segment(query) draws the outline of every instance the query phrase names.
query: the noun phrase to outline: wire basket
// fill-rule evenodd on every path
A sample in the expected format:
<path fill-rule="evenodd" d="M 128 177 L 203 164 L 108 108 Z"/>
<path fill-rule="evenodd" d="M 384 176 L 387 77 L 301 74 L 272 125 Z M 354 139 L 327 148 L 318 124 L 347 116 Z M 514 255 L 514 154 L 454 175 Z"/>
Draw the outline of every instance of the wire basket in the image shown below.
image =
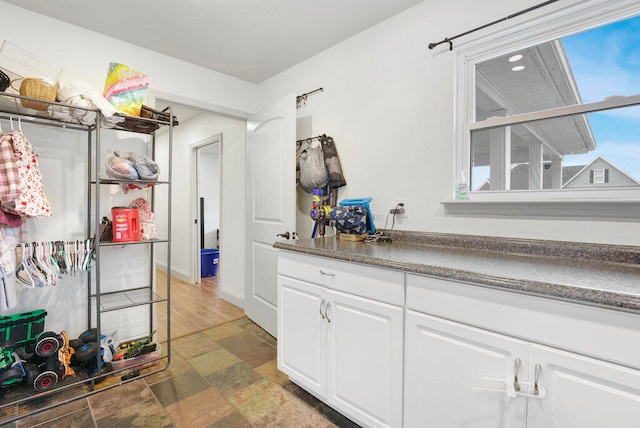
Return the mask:
<path fill-rule="evenodd" d="M 35 78 L 22 78 L 11 81 L 11 86 L 14 90 L 19 91 L 20 95 L 45 101 L 55 101 L 58 87 L 59 86 L 48 83 L 41 79 Z M 20 99 L 23 107 L 46 112 L 50 104 L 27 99 Z M 22 79 L 19 90 L 13 85 Z"/>

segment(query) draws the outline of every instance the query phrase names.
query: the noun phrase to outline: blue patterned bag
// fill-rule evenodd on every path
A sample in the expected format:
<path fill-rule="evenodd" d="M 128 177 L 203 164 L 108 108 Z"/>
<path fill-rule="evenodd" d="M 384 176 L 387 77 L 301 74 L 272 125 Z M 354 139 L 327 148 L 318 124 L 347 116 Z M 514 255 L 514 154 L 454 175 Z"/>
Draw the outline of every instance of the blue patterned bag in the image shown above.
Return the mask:
<path fill-rule="evenodd" d="M 336 229 L 341 233 L 354 234 L 364 234 L 369 228 L 367 224 L 368 216 L 368 209 L 363 205 L 354 205 L 352 206 L 339 206 L 332 209 L 329 214 L 329 218 L 334 221 Z"/>

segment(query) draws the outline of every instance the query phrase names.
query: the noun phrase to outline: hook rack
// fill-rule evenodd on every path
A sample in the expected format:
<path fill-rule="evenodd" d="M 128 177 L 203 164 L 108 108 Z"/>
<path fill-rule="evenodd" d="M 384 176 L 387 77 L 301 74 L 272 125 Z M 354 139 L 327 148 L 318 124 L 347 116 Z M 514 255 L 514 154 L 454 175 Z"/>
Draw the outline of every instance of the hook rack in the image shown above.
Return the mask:
<path fill-rule="evenodd" d="M 532 11 L 558 1 L 559 0 L 549 0 L 542 3 L 533 6 L 515 13 L 508 16 L 478 27 L 460 34 L 456 35 L 452 37 L 446 37 L 442 40 L 438 42 L 433 42 L 428 45 L 428 48 L 431 50 L 437 46 L 444 43 L 449 43 L 449 51 L 453 51 L 453 40 L 458 38 L 494 25 L 521 15 Z"/>
<path fill-rule="evenodd" d="M 308 96 L 318 93 L 323 92 L 323 88 L 321 87 L 317 89 L 307 93 L 305 93 L 296 97 L 296 108 L 300 108 L 305 105 L 306 105 L 306 101 Z"/>
<path fill-rule="evenodd" d="M 302 144 L 306 143 L 310 143 L 315 140 L 321 140 L 327 137 L 326 134 L 322 134 L 317 136 L 299 140 L 296 141 L 296 146 L 298 147 Z"/>

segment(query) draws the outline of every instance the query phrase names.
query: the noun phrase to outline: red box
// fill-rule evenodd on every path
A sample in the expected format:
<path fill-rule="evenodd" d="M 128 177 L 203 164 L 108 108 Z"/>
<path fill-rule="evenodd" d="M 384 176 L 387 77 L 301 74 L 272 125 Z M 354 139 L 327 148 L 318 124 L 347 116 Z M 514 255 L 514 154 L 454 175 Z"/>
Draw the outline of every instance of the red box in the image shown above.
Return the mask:
<path fill-rule="evenodd" d="M 114 207 L 112 210 L 113 242 L 128 242 L 141 240 L 141 234 L 138 208 Z"/>

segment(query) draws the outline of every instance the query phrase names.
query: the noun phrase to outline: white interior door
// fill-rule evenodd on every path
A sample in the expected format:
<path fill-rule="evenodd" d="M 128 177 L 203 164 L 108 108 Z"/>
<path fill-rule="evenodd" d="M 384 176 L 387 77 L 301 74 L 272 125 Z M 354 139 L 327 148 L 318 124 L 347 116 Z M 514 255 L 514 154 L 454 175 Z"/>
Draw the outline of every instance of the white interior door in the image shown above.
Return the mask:
<path fill-rule="evenodd" d="M 247 119 L 247 208 L 248 212 L 247 239 L 247 282 L 245 292 L 245 311 L 247 316 L 272 335 L 277 337 L 277 254 L 273 247 L 275 240 L 284 238 L 278 234 L 292 236 L 295 225 L 295 127 L 296 120 L 295 105 L 295 94 L 291 94 L 277 102 L 263 112 Z"/>

